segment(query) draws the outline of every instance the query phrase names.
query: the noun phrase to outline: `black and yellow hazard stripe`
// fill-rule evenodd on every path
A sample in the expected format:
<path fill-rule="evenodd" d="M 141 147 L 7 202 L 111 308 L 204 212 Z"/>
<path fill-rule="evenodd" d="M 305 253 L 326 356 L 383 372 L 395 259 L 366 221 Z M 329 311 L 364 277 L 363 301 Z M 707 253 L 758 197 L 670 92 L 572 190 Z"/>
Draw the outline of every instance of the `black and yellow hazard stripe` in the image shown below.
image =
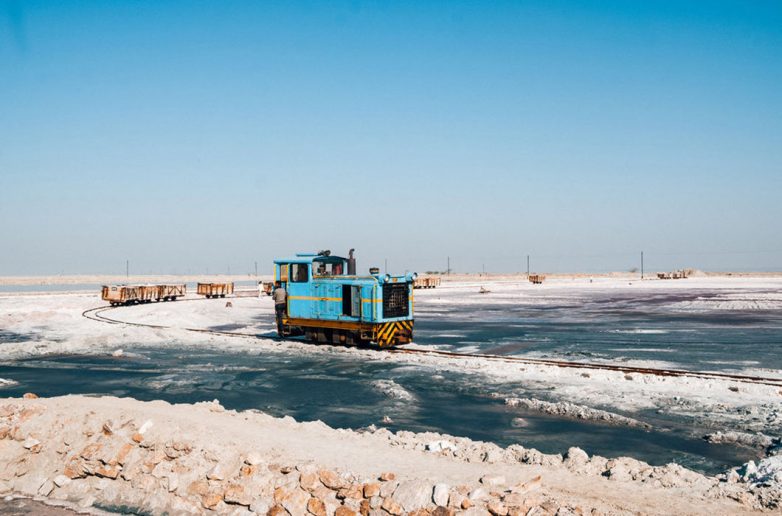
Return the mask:
<path fill-rule="evenodd" d="M 407 320 L 405 321 L 397 321 L 379 324 L 377 325 L 374 339 L 377 344 L 381 346 L 391 346 L 396 344 L 400 341 L 409 342 L 412 338 L 413 320 Z"/>

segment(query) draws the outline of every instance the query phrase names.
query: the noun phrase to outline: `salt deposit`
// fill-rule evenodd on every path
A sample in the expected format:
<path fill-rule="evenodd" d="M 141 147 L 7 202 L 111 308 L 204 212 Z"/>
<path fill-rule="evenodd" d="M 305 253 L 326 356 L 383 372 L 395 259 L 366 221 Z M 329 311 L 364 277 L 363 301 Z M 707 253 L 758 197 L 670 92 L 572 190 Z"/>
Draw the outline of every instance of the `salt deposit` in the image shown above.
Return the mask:
<path fill-rule="evenodd" d="M 126 399 L 69 396 L 49 399 L 0 399 L 0 494 L 17 493 L 86 508 L 94 506 L 122 506 L 144 512 L 243 514 L 255 513 L 344 515 L 369 512 L 381 506 L 392 515 L 422 509 L 427 514 L 447 514 L 473 507 L 491 511 L 503 506 L 507 513 L 564 514 L 598 512 L 615 514 L 640 513 L 736 514 L 774 506 L 780 500 L 771 484 L 779 480 L 776 461 L 764 461 L 747 475 L 747 482 L 731 482 L 703 476 L 673 464 L 657 468 L 628 458 L 606 460 L 572 447 L 565 456 L 547 455 L 515 445 L 504 449 L 496 445 L 436 434 L 392 433 L 382 429 L 360 433 L 251 412 L 225 411 L 217 401 L 186 406 Z M 453 444 L 427 452 L 427 443 L 442 441 Z"/>
<path fill-rule="evenodd" d="M 641 428 L 650 429 L 651 425 L 638 420 L 602 410 L 596 409 L 567 402 L 561 402 L 553 403 L 535 399 L 515 398 L 509 398 L 504 401 L 509 406 L 522 408 L 533 411 L 537 411 L 548 414 L 563 416 L 570 418 L 594 421 L 608 424 Z"/>

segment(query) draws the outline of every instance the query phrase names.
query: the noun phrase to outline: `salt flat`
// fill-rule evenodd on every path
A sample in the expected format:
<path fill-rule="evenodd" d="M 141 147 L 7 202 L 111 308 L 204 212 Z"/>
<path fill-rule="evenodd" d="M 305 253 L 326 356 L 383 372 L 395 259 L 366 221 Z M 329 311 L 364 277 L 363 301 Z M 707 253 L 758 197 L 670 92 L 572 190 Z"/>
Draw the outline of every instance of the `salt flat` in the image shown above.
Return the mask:
<path fill-rule="evenodd" d="M 407 355 L 273 340 L 272 302 L 267 298 L 234 298 L 228 308 L 225 300 L 204 300 L 120 307 L 104 315 L 124 322 L 164 326 L 160 328 L 105 324 L 82 317 L 83 311 L 103 304 L 95 294 L 76 293 L 36 294 L 0 294 L 0 360 L 8 362 L 36 357 L 85 354 L 121 357 L 130 345 L 134 349 L 219 350 L 223 352 L 348 357 L 368 363 L 389 363 L 431 371 L 429 375 L 467 374 L 498 398 L 513 401 L 521 391 L 542 393 L 546 399 L 523 403 L 528 407 L 549 407 L 545 403 L 568 402 L 581 414 L 611 414 L 644 420 L 652 411 L 662 417 L 686 417 L 714 431 L 779 437 L 782 424 L 779 388 L 725 380 L 664 377 L 514 363 L 471 357 L 455 359 L 426 355 Z M 679 322 L 667 323 L 670 313 L 699 314 L 718 319 L 738 315 L 736 327 L 759 326 L 764 335 L 778 335 L 774 326 L 746 318 L 764 314 L 764 320 L 773 320 L 782 308 L 782 277 L 700 277 L 677 281 L 639 280 L 631 278 L 553 278 L 536 287 L 516 278 L 483 278 L 444 282 L 439 289 L 416 291 L 417 334 L 422 336 L 411 347 L 440 347 L 450 349 L 486 349 L 484 344 L 469 344 L 471 316 L 477 325 L 492 321 L 490 328 L 526 325 L 524 318 L 530 313 L 539 319 L 537 327 L 570 318 L 576 324 L 603 320 L 601 313 L 621 312 L 619 317 L 657 311 L 662 316 L 616 327 L 606 323 L 602 339 L 622 337 L 609 351 L 585 359 L 598 362 L 622 358 L 624 364 L 660 367 L 680 365 L 676 349 L 663 350 L 671 332 L 690 331 Z M 518 356 L 545 356 L 556 351 L 557 343 L 532 349 L 516 346 L 515 334 L 503 335 L 493 346 Z M 752 362 L 752 355 L 744 355 L 724 366 L 736 371 L 780 377 L 782 372 L 772 364 Z M 371 384 L 387 396 L 405 404 L 416 398 L 393 380 L 381 380 Z M 207 334 L 189 330 L 207 329 L 250 334 L 246 336 Z M 462 309 L 459 329 L 452 329 L 456 309 Z M 712 319 L 695 321 L 718 333 Z M 723 366 L 696 363 L 684 365 L 706 369 Z M 502 315 L 511 310 L 519 311 L 512 321 Z M 643 358 L 647 349 L 654 353 L 655 359 Z M 613 509 L 632 510 L 631 505 L 618 505 Z M 487 294 L 478 293 L 480 286 L 491 291 Z M 9 386 L 15 381 L 14 377 L 4 378 Z M 672 358 L 659 359 L 663 352 Z"/>

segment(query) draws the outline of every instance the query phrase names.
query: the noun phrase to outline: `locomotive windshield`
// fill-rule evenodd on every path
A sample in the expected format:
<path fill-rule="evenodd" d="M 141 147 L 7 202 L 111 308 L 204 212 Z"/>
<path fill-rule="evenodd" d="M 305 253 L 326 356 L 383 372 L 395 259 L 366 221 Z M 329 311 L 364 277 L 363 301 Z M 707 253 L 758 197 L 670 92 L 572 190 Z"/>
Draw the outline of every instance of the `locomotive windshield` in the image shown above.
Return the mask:
<path fill-rule="evenodd" d="M 343 275 L 346 269 L 346 260 L 338 257 L 326 257 L 313 260 L 313 276 L 339 276 Z"/>

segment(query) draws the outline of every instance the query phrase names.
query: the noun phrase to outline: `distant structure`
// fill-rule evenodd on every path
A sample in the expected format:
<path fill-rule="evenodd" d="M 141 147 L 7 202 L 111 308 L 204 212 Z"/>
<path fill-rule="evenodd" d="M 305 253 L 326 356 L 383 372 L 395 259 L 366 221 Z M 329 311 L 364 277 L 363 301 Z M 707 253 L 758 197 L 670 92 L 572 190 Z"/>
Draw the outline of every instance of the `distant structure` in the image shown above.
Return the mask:
<path fill-rule="evenodd" d="M 534 284 L 542 284 L 545 279 L 545 275 L 536 274 L 532 274 L 528 276 L 530 282 Z"/>
<path fill-rule="evenodd" d="M 662 280 L 677 279 L 686 279 L 691 275 L 691 271 L 687 269 L 675 270 L 677 271 L 657 273 L 657 277 Z"/>

